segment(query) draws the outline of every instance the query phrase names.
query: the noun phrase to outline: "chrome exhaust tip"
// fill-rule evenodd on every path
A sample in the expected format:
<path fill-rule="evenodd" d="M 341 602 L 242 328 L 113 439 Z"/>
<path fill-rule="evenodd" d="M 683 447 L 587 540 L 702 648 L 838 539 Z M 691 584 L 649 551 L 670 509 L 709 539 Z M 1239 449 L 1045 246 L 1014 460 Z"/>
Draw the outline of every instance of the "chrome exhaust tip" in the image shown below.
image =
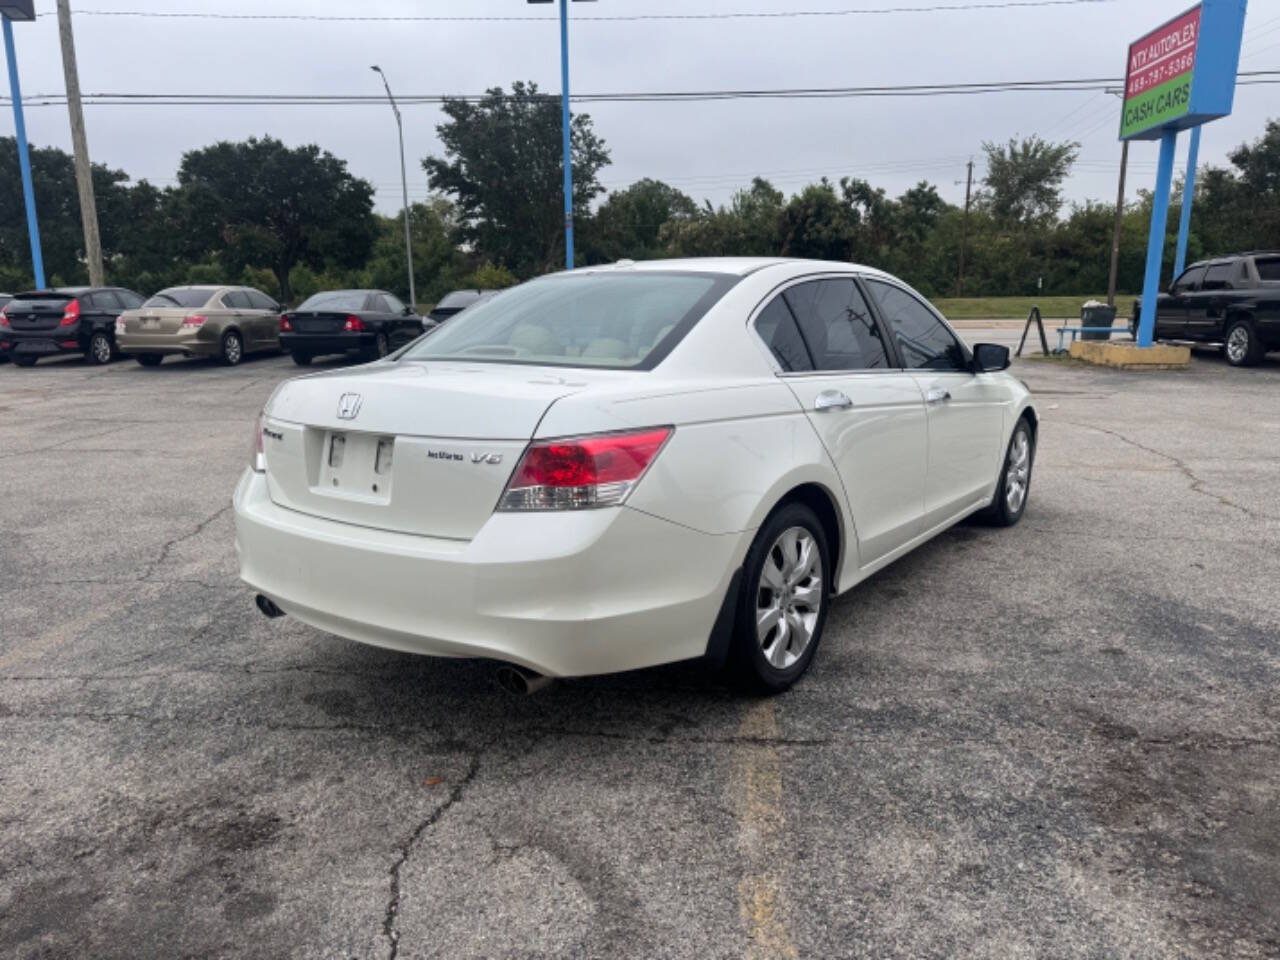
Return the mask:
<path fill-rule="evenodd" d="M 286 615 L 272 600 L 261 594 L 255 595 L 255 604 L 264 616 L 270 619 L 280 618 Z"/>
<path fill-rule="evenodd" d="M 496 670 L 495 678 L 499 687 L 507 693 L 517 696 L 525 696 L 533 694 L 553 684 L 554 678 L 539 674 L 525 668 L 513 665 L 502 665 Z"/>

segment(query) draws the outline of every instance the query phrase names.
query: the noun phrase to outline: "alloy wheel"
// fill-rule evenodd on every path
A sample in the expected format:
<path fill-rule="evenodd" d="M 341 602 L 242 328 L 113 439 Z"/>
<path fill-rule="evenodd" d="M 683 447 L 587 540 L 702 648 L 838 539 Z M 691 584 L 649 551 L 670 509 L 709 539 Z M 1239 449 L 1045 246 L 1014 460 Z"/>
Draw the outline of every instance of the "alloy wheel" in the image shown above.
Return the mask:
<path fill-rule="evenodd" d="M 99 364 L 105 364 L 110 362 L 112 353 L 111 345 L 107 337 L 101 334 L 97 334 L 92 339 L 90 343 L 90 351 L 93 361 Z"/>
<path fill-rule="evenodd" d="M 242 346 L 239 338 L 233 334 L 229 334 L 224 340 L 223 349 L 224 359 L 228 365 L 235 365 L 239 363 L 242 357 Z"/>
<path fill-rule="evenodd" d="M 1225 347 L 1228 357 L 1233 363 L 1238 364 L 1242 362 L 1248 353 L 1250 345 L 1248 329 L 1243 325 L 1238 325 L 1231 330 Z"/>
<path fill-rule="evenodd" d="M 1026 430 L 1018 430 L 1011 446 L 1006 470 L 1005 485 L 1006 502 L 1010 513 L 1017 514 L 1021 509 L 1025 501 L 1029 484 L 1030 466 L 1030 441 Z"/>
<path fill-rule="evenodd" d="M 775 669 L 785 669 L 793 665 L 805 652 L 813 638 L 824 596 L 822 554 L 814 536 L 802 526 L 787 528 L 775 541 L 765 558 L 757 590 L 756 614 L 757 638 L 766 661 Z"/>

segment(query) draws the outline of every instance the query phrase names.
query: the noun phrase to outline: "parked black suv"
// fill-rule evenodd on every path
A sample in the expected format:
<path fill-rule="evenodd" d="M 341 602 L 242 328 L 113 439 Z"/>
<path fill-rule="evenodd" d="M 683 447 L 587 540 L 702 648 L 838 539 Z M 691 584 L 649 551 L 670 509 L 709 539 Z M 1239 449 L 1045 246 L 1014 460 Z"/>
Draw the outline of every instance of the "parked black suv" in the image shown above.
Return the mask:
<path fill-rule="evenodd" d="M 1267 351 L 1280 349 L 1280 251 L 1252 251 L 1193 263 L 1171 285 L 1169 293 L 1158 295 L 1154 337 L 1160 339 L 1182 340 L 1222 344 L 1228 362 L 1237 366 L 1259 363 Z M 1130 329 L 1136 340 L 1142 302 L 1135 301 Z"/>
<path fill-rule="evenodd" d="M 7 352 L 15 364 L 26 367 L 33 366 L 40 357 L 70 352 L 81 353 L 92 363 L 105 364 L 118 355 L 115 338 L 115 321 L 122 311 L 140 306 L 145 299 L 131 290 L 113 287 L 66 287 L 18 293 L 0 312 L 0 351 Z"/>

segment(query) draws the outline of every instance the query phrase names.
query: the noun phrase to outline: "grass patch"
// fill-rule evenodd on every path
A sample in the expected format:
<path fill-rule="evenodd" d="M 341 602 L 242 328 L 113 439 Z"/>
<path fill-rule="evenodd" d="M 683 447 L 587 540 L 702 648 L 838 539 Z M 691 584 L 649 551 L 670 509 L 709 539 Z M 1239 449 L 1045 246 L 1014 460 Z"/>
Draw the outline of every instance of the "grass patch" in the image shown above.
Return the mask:
<path fill-rule="evenodd" d="M 935 307 L 949 319 L 1025 319 L 1033 305 L 1039 305 L 1043 317 L 1059 319 L 1064 318 L 1079 319 L 1082 304 L 1091 299 L 1106 303 L 1106 294 L 1086 295 L 1069 296 L 943 298 L 932 300 Z M 1132 306 L 1133 295 L 1117 295 L 1117 319 L 1129 316 Z"/>

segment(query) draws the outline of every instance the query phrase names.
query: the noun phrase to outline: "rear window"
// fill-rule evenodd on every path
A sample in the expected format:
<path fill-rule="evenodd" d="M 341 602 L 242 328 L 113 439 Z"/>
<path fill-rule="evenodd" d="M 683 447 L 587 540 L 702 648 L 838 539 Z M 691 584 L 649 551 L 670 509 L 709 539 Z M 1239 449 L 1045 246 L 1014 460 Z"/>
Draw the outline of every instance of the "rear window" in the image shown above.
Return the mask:
<path fill-rule="evenodd" d="M 456 291 L 446 294 L 436 305 L 436 309 L 459 311 L 477 301 L 480 297 L 479 291 L 467 290 L 465 291 Z"/>
<path fill-rule="evenodd" d="M 308 312 L 332 310 L 337 311 L 363 311 L 369 295 L 364 291 L 330 291 L 316 294 L 307 299 L 296 310 L 300 312 Z"/>
<path fill-rule="evenodd" d="M 735 275 L 645 271 L 632 273 L 574 273 L 542 278 L 504 292 L 503 296 L 475 305 L 403 355 L 406 360 L 451 360 L 625 369 L 650 369 L 669 352 L 708 309 L 739 280 Z"/>
<path fill-rule="evenodd" d="M 1264 281 L 1280 281 L 1280 256 L 1275 257 L 1260 257 L 1255 260 L 1255 265 L 1260 279 Z"/>
<path fill-rule="evenodd" d="M 12 300 L 9 306 L 9 313 L 15 313 L 26 311 L 61 311 L 72 298 L 70 295 L 59 294 L 26 296 L 20 295 Z"/>
<path fill-rule="evenodd" d="M 184 287 L 166 289 L 149 298 L 142 306 L 150 308 L 197 308 L 205 306 L 212 298 L 215 292 L 210 290 Z"/>

